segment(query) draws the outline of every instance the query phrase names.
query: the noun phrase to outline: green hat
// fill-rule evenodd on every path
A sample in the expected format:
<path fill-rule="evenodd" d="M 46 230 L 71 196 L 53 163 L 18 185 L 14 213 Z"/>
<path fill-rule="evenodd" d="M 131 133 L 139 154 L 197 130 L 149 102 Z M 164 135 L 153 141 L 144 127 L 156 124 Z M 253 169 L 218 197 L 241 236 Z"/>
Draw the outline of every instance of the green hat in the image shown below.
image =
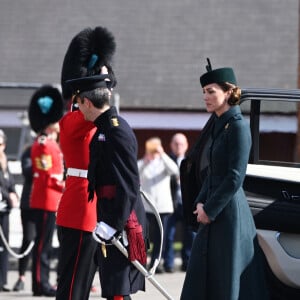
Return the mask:
<path fill-rule="evenodd" d="M 212 71 L 211 65 L 209 59 L 207 59 L 208 61 L 208 66 L 206 66 L 207 72 L 203 74 L 200 78 L 200 83 L 202 87 L 203 87 L 209 84 L 215 83 L 228 82 L 235 85 L 237 84 L 235 75 L 233 69 L 228 67 L 220 68 L 213 70 Z"/>

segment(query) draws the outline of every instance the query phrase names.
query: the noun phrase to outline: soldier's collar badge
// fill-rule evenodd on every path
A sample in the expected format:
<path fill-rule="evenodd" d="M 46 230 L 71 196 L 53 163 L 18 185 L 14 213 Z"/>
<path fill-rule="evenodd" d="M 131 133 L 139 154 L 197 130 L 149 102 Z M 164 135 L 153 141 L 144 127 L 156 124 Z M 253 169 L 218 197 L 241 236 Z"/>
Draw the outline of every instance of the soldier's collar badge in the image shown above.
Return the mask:
<path fill-rule="evenodd" d="M 98 136 L 98 141 L 105 141 L 106 139 L 104 134 L 102 133 L 101 132 Z"/>

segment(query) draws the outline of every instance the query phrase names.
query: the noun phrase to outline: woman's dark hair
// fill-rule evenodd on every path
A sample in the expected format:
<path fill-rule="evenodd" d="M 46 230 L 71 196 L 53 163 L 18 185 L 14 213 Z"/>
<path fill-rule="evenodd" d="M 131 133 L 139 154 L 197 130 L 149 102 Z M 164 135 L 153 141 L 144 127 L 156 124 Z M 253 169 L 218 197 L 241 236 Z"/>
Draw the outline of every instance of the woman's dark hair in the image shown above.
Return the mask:
<path fill-rule="evenodd" d="M 240 104 L 241 93 L 241 89 L 238 87 L 230 83 L 226 82 L 220 82 L 222 83 L 218 83 L 218 84 L 224 92 L 226 92 L 230 90 L 232 90 L 232 92 L 228 100 L 228 104 L 231 106 L 238 105 Z"/>

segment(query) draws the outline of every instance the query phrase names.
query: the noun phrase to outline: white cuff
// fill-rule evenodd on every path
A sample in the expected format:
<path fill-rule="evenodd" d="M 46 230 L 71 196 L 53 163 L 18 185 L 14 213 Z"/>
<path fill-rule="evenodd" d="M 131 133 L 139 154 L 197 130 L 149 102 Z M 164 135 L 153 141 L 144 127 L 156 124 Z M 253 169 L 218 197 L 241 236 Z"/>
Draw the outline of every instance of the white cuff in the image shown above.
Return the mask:
<path fill-rule="evenodd" d="M 100 238 L 104 239 L 105 240 L 110 240 L 117 231 L 117 230 L 105 223 L 101 221 L 102 222 L 97 223 L 97 225 L 95 229 L 95 233 L 100 236 Z"/>

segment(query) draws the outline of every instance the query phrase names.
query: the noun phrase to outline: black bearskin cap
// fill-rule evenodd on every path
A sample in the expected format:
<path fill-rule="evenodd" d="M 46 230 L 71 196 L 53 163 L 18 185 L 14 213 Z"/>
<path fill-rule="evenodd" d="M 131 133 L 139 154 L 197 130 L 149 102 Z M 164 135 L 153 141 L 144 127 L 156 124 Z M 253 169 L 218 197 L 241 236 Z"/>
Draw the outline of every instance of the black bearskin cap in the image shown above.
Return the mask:
<path fill-rule="evenodd" d="M 28 110 L 28 114 L 29 120 L 32 130 L 38 133 L 42 132 L 47 126 L 60 120 L 63 115 L 63 102 L 62 97 L 60 91 L 56 88 L 50 85 L 44 85 L 36 91 L 33 95 L 30 102 Z"/>
<path fill-rule="evenodd" d="M 72 97 L 72 92 L 68 85 L 65 84 L 66 81 L 77 78 L 99 75 L 101 71 L 101 67 L 105 65 L 108 69 L 108 72 L 112 81 L 113 81 L 116 86 L 116 80 L 112 68 L 112 58 L 116 49 L 116 45 L 114 37 L 106 28 L 98 26 L 95 29 L 87 28 L 78 33 L 72 40 L 65 55 L 63 63 L 61 77 L 62 93 L 64 100 L 68 100 Z"/>

